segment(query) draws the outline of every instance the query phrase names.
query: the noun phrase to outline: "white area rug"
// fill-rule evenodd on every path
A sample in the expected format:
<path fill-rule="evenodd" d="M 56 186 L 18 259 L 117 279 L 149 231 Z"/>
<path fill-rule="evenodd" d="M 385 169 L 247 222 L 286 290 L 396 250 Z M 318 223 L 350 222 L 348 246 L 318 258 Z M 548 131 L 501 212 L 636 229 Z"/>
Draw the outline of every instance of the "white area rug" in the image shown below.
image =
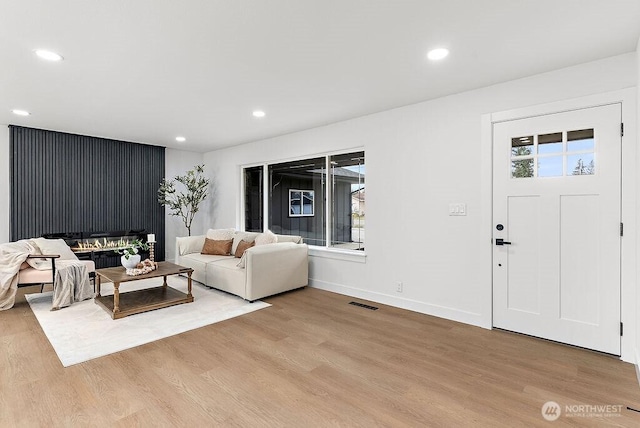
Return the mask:
<path fill-rule="evenodd" d="M 75 303 L 68 307 L 55 311 L 50 311 L 52 302 L 52 292 L 30 294 L 25 296 L 31 308 L 62 363 L 65 367 L 147 343 L 268 307 L 268 303 L 257 301 L 251 304 L 241 298 L 216 290 L 212 290 L 194 282 L 192 289 L 194 302 L 142 313 L 115 320 L 101 307 L 94 303 L 93 299 Z M 162 285 L 162 278 L 153 278 L 120 285 L 121 292 Z M 172 276 L 168 278 L 168 285 L 180 291 L 187 292 L 187 278 Z M 101 295 L 113 295 L 113 287 L 111 283 L 103 284 L 101 288 Z"/>

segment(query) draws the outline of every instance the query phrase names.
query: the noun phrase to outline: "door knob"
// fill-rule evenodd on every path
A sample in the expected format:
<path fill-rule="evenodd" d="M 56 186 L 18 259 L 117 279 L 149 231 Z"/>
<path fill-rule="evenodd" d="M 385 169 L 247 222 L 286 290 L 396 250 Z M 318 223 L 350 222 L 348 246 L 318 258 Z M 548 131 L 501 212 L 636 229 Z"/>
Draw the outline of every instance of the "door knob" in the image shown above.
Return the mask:
<path fill-rule="evenodd" d="M 502 240 L 504 239 L 498 238 L 496 240 L 496 245 L 498 246 L 507 245 L 511 245 L 511 242 L 507 241 Z"/>

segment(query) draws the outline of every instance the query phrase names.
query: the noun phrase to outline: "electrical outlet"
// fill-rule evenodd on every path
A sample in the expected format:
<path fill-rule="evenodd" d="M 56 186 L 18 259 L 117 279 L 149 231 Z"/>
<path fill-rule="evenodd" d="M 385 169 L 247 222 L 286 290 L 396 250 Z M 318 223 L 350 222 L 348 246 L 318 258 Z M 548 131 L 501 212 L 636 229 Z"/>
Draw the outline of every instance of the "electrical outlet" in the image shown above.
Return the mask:
<path fill-rule="evenodd" d="M 403 291 L 403 283 L 398 281 L 396 290 L 398 293 L 402 293 Z"/>

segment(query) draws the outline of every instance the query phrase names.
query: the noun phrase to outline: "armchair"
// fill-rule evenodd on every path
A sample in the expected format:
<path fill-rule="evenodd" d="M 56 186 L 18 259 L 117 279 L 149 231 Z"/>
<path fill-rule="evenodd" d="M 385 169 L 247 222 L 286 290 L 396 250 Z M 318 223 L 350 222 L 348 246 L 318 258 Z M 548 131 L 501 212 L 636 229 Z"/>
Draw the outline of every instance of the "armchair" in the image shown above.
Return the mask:
<path fill-rule="evenodd" d="M 55 261 L 60 258 L 60 255 L 29 255 L 27 259 L 47 259 L 51 261 L 51 269 L 40 270 L 32 267 L 25 263 L 22 266 L 18 273 L 18 287 L 41 285 L 41 293 L 46 284 L 53 284 L 55 279 L 56 270 Z M 93 261 L 82 261 L 86 266 L 89 273 L 89 277 L 95 289 L 95 265 Z"/>

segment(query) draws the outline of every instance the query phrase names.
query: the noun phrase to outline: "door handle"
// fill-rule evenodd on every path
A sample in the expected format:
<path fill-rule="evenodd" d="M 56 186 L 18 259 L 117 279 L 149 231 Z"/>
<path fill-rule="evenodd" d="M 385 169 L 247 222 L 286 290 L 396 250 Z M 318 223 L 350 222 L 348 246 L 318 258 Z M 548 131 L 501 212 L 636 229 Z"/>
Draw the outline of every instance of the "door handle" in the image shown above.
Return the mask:
<path fill-rule="evenodd" d="M 502 240 L 504 239 L 498 238 L 496 240 L 496 246 L 509 245 L 511 245 L 511 242 L 507 241 Z"/>

